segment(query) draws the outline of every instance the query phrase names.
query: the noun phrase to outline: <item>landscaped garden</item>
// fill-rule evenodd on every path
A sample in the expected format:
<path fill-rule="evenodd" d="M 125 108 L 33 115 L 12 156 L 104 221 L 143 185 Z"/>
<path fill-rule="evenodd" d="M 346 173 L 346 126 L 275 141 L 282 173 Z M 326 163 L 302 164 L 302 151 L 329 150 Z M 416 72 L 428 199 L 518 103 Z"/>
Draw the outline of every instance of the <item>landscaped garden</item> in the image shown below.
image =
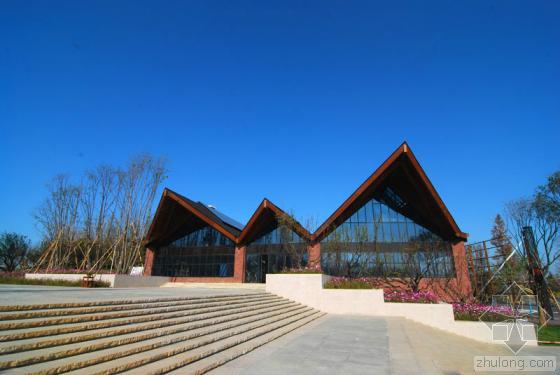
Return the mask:
<path fill-rule="evenodd" d="M 82 287 L 82 280 L 72 280 L 50 279 L 29 279 L 25 278 L 25 273 L 19 272 L 12 272 L 10 273 L 0 273 L 0 284 L 34 285 L 52 286 L 75 287 Z M 93 281 L 92 287 L 110 287 L 110 283 L 105 281 Z"/>
<path fill-rule="evenodd" d="M 280 273 L 285 274 L 319 274 L 323 273 L 319 265 L 315 265 L 317 266 L 308 266 L 296 268 L 287 268 L 283 269 Z"/>
<path fill-rule="evenodd" d="M 336 277 L 332 277 L 326 284 L 325 282 L 324 288 L 329 289 L 373 289 L 380 288 L 379 283 L 375 279 L 366 277 L 356 278 Z"/>
<path fill-rule="evenodd" d="M 515 316 L 514 312 L 510 307 L 504 306 L 496 306 L 474 303 L 454 303 L 453 306 L 455 320 L 477 321 L 481 320 L 483 321 L 496 322 L 503 321 L 509 318 L 513 318 Z"/>

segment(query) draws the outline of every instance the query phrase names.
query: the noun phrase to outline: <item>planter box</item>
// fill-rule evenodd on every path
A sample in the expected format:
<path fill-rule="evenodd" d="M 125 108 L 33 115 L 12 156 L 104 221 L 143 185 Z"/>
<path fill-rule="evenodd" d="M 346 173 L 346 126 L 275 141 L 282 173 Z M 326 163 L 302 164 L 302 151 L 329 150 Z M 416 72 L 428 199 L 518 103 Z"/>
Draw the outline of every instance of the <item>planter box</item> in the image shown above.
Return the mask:
<path fill-rule="evenodd" d="M 495 344 L 503 342 L 492 340 L 492 325 L 481 322 L 455 321 L 452 305 L 444 303 L 434 304 L 385 302 L 382 289 L 323 289 L 324 284 L 329 280 L 330 276 L 319 274 L 267 274 L 266 279 L 266 291 L 331 314 L 379 316 L 406 318 L 425 325 L 481 342 Z M 524 338 L 528 340 L 527 345 L 536 347 L 537 343 L 534 326 L 528 324 Z M 507 329 L 512 330 L 510 322 Z"/>

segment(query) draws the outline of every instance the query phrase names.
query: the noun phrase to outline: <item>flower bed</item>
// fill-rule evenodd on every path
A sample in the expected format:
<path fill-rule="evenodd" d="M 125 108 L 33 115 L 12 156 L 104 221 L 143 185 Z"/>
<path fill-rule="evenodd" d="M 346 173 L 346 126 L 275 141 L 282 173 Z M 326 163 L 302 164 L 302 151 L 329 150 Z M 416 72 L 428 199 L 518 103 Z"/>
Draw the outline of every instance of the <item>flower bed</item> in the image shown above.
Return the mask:
<path fill-rule="evenodd" d="M 514 312 L 510 307 L 485 305 L 484 304 L 468 303 L 461 304 L 456 302 L 453 306 L 455 320 L 477 321 L 481 320 L 483 321 L 496 322 L 503 321 L 509 318 L 513 318 L 515 316 Z"/>
<path fill-rule="evenodd" d="M 297 268 L 286 268 L 284 269 L 279 273 L 284 274 L 320 274 L 323 272 L 322 271 L 319 265 L 314 266 L 309 266 Z"/>
<path fill-rule="evenodd" d="M 436 294 L 430 291 L 421 291 L 415 292 L 411 291 L 389 290 L 384 290 L 384 298 L 385 302 L 410 303 L 425 303 L 429 304 L 438 303 L 439 299 Z"/>
<path fill-rule="evenodd" d="M 379 288 L 379 281 L 372 278 L 363 277 L 361 278 L 332 277 L 324 286 L 324 288 L 329 289 L 374 289 Z"/>

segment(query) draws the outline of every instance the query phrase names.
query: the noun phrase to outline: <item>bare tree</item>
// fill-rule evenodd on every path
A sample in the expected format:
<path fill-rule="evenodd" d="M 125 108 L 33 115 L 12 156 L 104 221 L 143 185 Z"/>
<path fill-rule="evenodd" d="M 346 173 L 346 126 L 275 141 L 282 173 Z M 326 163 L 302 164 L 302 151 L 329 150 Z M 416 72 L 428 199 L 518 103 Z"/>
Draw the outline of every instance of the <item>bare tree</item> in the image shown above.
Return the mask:
<path fill-rule="evenodd" d="M 528 226 L 534 227 L 535 239 L 537 243 L 539 259 L 543 273 L 546 276 L 551 268 L 560 257 L 560 250 L 558 246 L 558 239 L 560 231 L 560 222 L 553 208 L 553 203 L 547 201 L 545 197 L 538 192 L 533 199 L 524 198 L 510 202 L 506 205 L 506 210 L 510 227 L 509 231 L 518 244 L 522 244 L 522 228 Z M 517 246 L 524 257 L 526 257 L 523 247 Z"/>
<path fill-rule="evenodd" d="M 300 227 L 311 231 L 315 222 L 313 218 L 306 219 L 305 226 L 302 226 L 295 218 L 293 212 L 278 214 L 275 218 L 277 222 L 280 242 L 282 249 L 288 256 L 289 262 L 284 266 L 294 268 L 301 268 L 306 265 L 305 258 L 307 253 L 307 249 L 310 244 L 308 239 L 301 237 L 297 232 L 296 228 Z"/>
<path fill-rule="evenodd" d="M 143 241 L 151 216 L 151 211 L 157 190 L 165 178 L 165 163 L 163 159 L 144 154 L 133 158 L 124 170 L 106 165 L 87 171 L 79 184 L 72 184 L 67 176 L 57 176 L 49 185 L 49 195 L 34 215 L 43 233 L 43 252 L 35 268 L 76 268 L 92 271 L 106 269 L 119 273 L 127 273 L 133 265 L 141 264 L 142 258 Z"/>

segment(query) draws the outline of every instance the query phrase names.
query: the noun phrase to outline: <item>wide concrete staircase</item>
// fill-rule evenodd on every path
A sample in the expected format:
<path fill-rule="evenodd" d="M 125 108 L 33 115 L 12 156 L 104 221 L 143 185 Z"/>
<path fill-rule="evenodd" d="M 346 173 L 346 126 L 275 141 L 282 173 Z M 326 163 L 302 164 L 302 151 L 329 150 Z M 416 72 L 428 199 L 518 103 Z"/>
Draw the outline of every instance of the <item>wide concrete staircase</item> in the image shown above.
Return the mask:
<path fill-rule="evenodd" d="M 266 293 L 253 293 L 222 296 L 90 302 L 63 304 L 0 306 L 0 374 L 113 374 L 117 373 L 152 374 L 174 373 L 181 374 L 202 374 L 261 346 L 322 316 L 321 312 L 283 298 Z"/>

